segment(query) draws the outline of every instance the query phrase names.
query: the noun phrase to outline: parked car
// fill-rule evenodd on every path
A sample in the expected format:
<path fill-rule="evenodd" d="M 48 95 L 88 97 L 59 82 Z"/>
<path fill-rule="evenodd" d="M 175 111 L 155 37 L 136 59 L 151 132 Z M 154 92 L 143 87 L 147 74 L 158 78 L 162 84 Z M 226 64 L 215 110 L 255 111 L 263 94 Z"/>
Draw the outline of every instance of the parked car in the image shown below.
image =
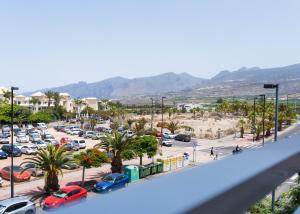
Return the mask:
<path fill-rule="evenodd" d="M 42 137 L 43 140 L 50 139 L 55 140 L 55 139 L 51 134 L 45 133 L 47 134 L 43 134 Z"/>
<path fill-rule="evenodd" d="M 87 191 L 83 188 L 79 186 L 74 185 L 72 186 L 67 186 L 62 188 L 58 191 L 54 193 L 50 196 L 45 199 L 43 207 L 45 210 L 58 208 L 62 206 L 67 205 L 71 203 L 79 202 L 80 201 L 86 199 L 87 195 Z"/>
<path fill-rule="evenodd" d="M 8 125 L 3 125 L 2 128 L 2 132 L 10 132 L 11 130 L 10 126 Z"/>
<path fill-rule="evenodd" d="M 19 166 L 13 166 L 13 177 L 14 181 L 19 182 L 26 181 L 30 180 L 31 175 L 30 174 L 28 171 L 24 170 L 25 169 Z M 3 168 L 2 168 L 0 172 L 0 174 L 3 179 L 10 180 L 11 168 L 11 166 L 7 166 Z"/>
<path fill-rule="evenodd" d="M 16 147 L 21 150 L 21 149 L 23 146 L 23 145 L 17 142 L 15 142 L 14 145 L 14 147 Z"/>
<path fill-rule="evenodd" d="M 98 133 L 94 133 L 94 135 L 91 135 L 91 138 L 94 140 L 98 140 L 104 137 L 105 135 L 102 133 L 96 132 Z"/>
<path fill-rule="evenodd" d="M 61 137 L 60 144 L 62 145 L 68 143 L 70 143 L 72 140 L 68 137 L 63 137 L 62 139 Z"/>
<path fill-rule="evenodd" d="M 29 137 L 25 135 L 19 135 L 18 137 L 17 135 L 16 142 L 23 143 L 29 143 Z"/>
<path fill-rule="evenodd" d="M 41 130 L 46 129 L 47 129 L 47 125 L 44 123 L 37 123 L 37 129 Z"/>
<path fill-rule="evenodd" d="M 79 147 L 71 142 L 69 143 L 67 143 L 62 145 L 65 149 L 67 151 L 78 151 L 79 149 Z"/>
<path fill-rule="evenodd" d="M 45 141 L 39 140 L 40 141 L 36 141 L 32 143 L 37 147 L 38 150 L 42 149 L 46 149 L 47 147 L 47 143 L 46 145 Z"/>
<path fill-rule="evenodd" d="M 133 137 L 134 136 L 134 132 L 130 131 L 126 131 L 126 136 L 129 137 Z"/>
<path fill-rule="evenodd" d="M 163 133 L 163 138 L 168 139 L 176 139 L 174 138 L 178 135 L 177 134 L 167 133 Z"/>
<path fill-rule="evenodd" d="M 77 139 L 75 140 L 73 140 L 73 144 L 77 145 L 80 149 L 85 149 L 86 148 L 86 144 L 85 140 Z"/>
<path fill-rule="evenodd" d="M 47 145 L 51 145 L 50 144 L 54 146 L 55 147 L 59 147 L 59 142 L 54 139 L 46 139 L 44 140 Z"/>
<path fill-rule="evenodd" d="M 8 144 L 9 142 L 9 140 L 7 136 L 3 134 L 0 134 L 0 144 Z"/>
<path fill-rule="evenodd" d="M 28 145 L 22 146 L 21 150 L 22 154 L 32 155 L 37 153 L 37 149 L 38 150 L 36 145 L 32 144 Z"/>
<path fill-rule="evenodd" d="M 42 176 L 44 175 L 44 171 L 38 168 L 35 164 L 31 163 L 27 163 L 27 164 L 22 165 L 23 168 L 31 174 L 31 176 L 37 177 Z"/>
<path fill-rule="evenodd" d="M 178 134 L 175 138 L 175 140 L 185 142 L 190 142 L 191 140 L 191 136 L 186 134 Z"/>
<path fill-rule="evenodd" d="M 55 126 L 54 128 L 56 131 L 60 131 L 66 126 L 62 125 L 57 125 L 59 126 Z"/>
<path fill-rule="evenodd" d="M 0 149 L 0 159 L 7 159 L 8 155 L 7 153 Z"/>
<path fill-rule="evenodd" d="M 2 132 L 2 134 L 3 136 L 8 138 L 9 137 L 11 136 L 10 131 L 6 132 Z"/>
<path fill-rule="evenodd" d="M 41 136 L 39 136 L 41 135 L 37 133 L 33 133 L 29 135 L 30 139 L 32 142 L 36 142 L 42 140 Z"/>
<path fill-rule="evenodd" d="M 75 163 L 66 163 L 68 164 L 63 164 L 62 167 L 62 169 L 73 170 L 81 167 L 77 164 Z"/>
<path fill-rule="evenodd" d="M 167 139 L 163 139 L 161 142 L 161 145 L 164 146 L 168 147 L 172 147 L 173 143 L 171 140 Z"/>
<path fill-rule="evenodd" d="M 78 133 L 78 137 L 83 137 L 85 133 L 86 132 L 82 130 Z"/>
<path fill-rule="evenodd" d="M 25 197 L 16 197 L 12 198 L 0 201 L 0 214 L 34 214 L 36 213 L 36 209 L 35 205 L 29 198 Z"/>
<path fill-rule="evenodd" d="M 95 136 L 96 133 L 93 131 L 86 131 L 84 135 L 82 136 L 85 138 L 93 138 L 91 137 Z"/>
<path fill-rule="evenodd" d="M 8 156 L 20 157 L 22 154 L 21 150 L 18 147 L 14 146 L 12 150 L 11 145 L 12 144 L 5 144 L 7 145 L 3 145 L 1 149 L 3 151 L 6 153 L 7 153 Z"/>
<path fill-rule="evenodd" d="M 70 130 L 70 134 L 73 135 L 78 135 L 80 133 L 81 129 L 78 128 L 74 128 Z"/>
<path fill-rule="evenodd" d="M 107 175 L 103 178 L 101 182 L 97 182 L 94 186 L 94 191 L 99 192 L 107 192 L 121 188 L 126 186 L 129 181 L 129 177 L 127 175 L 123 174 L 116 173 L 112 173 L 112 174 Z"/>

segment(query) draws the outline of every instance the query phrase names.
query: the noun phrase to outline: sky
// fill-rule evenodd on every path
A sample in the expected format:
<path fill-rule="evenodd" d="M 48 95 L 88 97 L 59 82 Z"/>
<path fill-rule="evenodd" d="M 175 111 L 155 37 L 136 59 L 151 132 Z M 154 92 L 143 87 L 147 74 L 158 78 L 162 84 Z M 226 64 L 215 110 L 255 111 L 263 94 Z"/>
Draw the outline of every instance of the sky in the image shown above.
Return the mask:
<path fill-rule="evenodd" d="M 116 76 L 121 76 L 130 78 L 155 75 L 167 72 L 181 73 L 186 72 L 198 77 L 210 78 L 222 70 L 236 70 L 243 66 L 250 67 L 276 67 L 300 63 L 299 53 L 300 47 L 300 0 L 294 0 L 154 0 L 63 0 L 42 1 L 38 0 L 11 0 L 0 2 L 0 86 L 19 86 L 21 91 L 30 91 L 38 89 L 59 86 L 80 81 L 93 82 Z"/>

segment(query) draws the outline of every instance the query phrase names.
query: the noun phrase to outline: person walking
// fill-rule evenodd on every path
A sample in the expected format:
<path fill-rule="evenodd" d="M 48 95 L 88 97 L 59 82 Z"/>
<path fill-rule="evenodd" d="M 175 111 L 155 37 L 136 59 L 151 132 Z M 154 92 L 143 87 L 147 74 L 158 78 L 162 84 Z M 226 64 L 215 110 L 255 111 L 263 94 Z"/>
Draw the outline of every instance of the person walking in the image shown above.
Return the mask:
<path fill-rule="evenodd" d="M 214 148 L 212 147 L 211 146 L 210 157 L 213 156 L 214 158 Z"/>

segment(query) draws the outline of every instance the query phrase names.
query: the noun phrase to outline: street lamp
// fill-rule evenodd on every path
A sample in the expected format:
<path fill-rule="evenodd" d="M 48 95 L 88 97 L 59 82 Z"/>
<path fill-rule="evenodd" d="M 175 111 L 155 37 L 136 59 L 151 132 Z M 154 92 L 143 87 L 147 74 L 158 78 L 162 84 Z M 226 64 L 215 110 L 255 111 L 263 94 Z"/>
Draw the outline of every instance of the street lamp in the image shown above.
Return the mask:
<path fill-rule="evenodd" d="M 14 175 L 13 168 L 14 163 L 13 160 L 13 151 L 14 147 L 13 136 L 14 135 L 13 132 L 14 115 L 14 109 L 13 111 L 14 105 L 14 99 L 13 101 L 14 95 L 14 91 L 19 90 L 19 88 L 17 87 L 11 87 L 11 152 L 12 150 L 11 159 L 11 167 L 10 174 L 11 190 L 11 198 L 14 198 L 14 178 L 13 173 Z"/>
<path fill-rule="evenodd" d="M 164 120 L 163 116 L 164 114 L 163 109 L 164 111 L 164 99 L 167 97 L 162 97 L 161 109 L 162 113 L 162 118 L 161 131 L 161 138 L 162 140 L 163 129 L 163 125 L 164 121 L 162 120 Z"/>
<path fill-rule="evenodd" d="M 263 101 L 263 122 L 262 120 L 263 124 L 263 145 L 264 147 L 265 139 L 265 118 L 266 104 L 266 96 L 267 95 L 263 94 L 259 96 L 262 97 Z"/>
<path fill-rule="evenodd" d="M 255 141 L 255 137 L 256 129 L 255 124 L 256 126 L 256 101 L 257 97 L 254 97 L 254 106 L 253 104 L 254 111 L 253 126 L 253 143 Z"/>
<path fill-rule="evenodd" d="M 279 84 L 264 84 L 264 88 L 267 89 L 276 89 L 276 97 L 275 114 L 275 127 L 274 142 L 278 141 L 277 140 L 278 124 L 278 119 L 279 103 Z M 273 190 L 272 193 L 272 213 L 276 212 L 275 211 L 275 190 Z"/>
<path fill-rule="evenodd" d="M 154 101 L 152 97 L 151 99 L 151 131 L 153 131 L 153 119 L 154 115 L 152 114 L 154 114 L 153 109 Z"/>

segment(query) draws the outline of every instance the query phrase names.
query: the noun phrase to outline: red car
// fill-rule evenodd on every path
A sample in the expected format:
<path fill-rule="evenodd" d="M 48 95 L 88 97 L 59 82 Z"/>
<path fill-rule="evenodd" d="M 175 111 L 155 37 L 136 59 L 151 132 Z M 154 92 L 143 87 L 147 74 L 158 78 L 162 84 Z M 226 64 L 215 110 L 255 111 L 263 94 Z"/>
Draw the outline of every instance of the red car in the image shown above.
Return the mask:
<path fill-rule="evenodd" d="M 31 175 L 28 171 L 24 171 L 22 174 L 23 168 L 19 166 L 13 166 L 13 175 L 14 181 L 19 182 L 26 181 L 30 180 Z M 8 166 L 1 169 L 0 174 L 3 179 L 10 180 L 10 174 L 11 168 L 12 167 Z"/>
<path fill-rule="evenodd" d="M 60 143 L 61 145 L 69 143 L 72 141 L 69 137 L 63 137 L 62 139 L 61 137 Z"/>
<path fill-rule="evenodd" d="M 79 186 L 74 185 L 72 186 L 67 186 L 61 189 L 52 195 L 48 197 L 45 199 L 43 209 L 53 209 L 70 204 L 78 202 L 84 199 L 86 199 L 87 195 L 87 190 Z"/>

